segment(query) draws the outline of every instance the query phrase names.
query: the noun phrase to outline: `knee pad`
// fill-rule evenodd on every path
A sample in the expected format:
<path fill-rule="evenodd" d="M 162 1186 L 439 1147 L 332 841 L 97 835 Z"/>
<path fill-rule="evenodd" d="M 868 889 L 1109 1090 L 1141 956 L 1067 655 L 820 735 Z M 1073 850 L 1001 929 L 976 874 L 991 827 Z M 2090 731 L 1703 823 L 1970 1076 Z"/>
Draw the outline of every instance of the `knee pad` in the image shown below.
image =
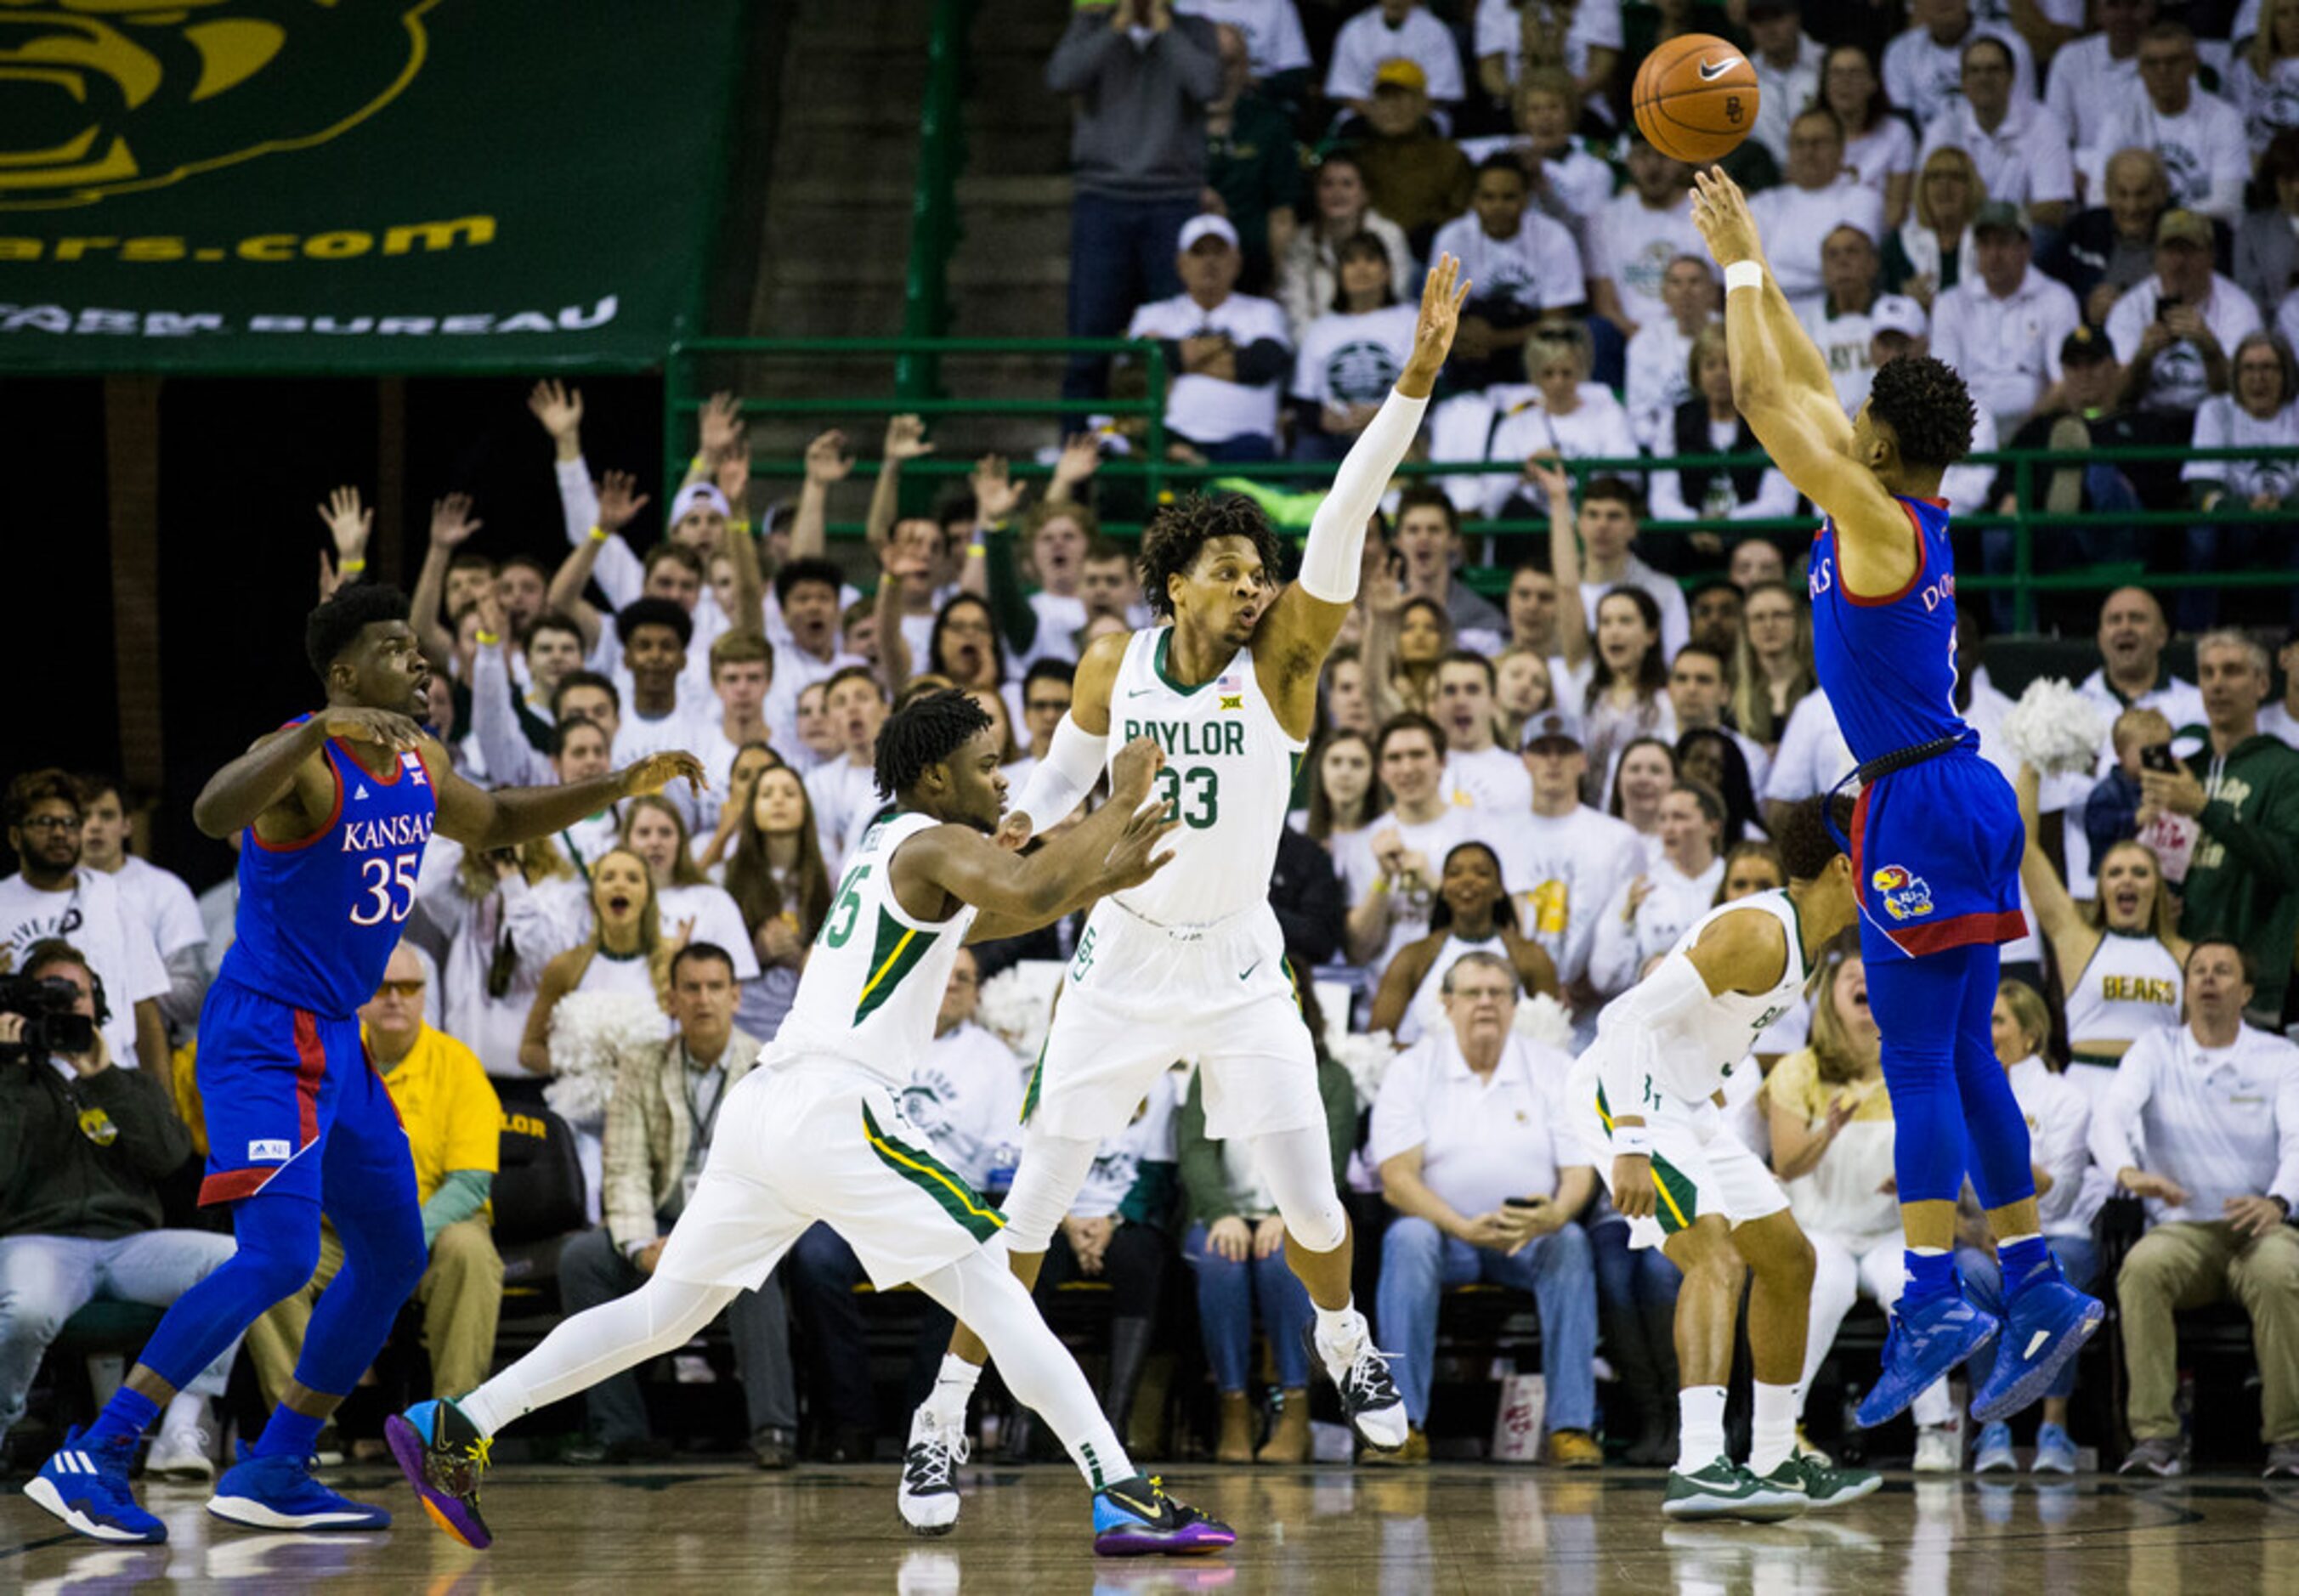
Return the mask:
<path fill-rule="evenodd" d="M 1346 1210 L 1337 1193 L 1328 1191 L 1320 1201 L 1312 1201 L 1304 1211 L 1287 1211 L 1283 1216 L 1290 1239 L 1306 1251 L 1314 1253 L 1328 1253 L 1340 1247 L 1349 1236 L 1349 1223 Z"/>

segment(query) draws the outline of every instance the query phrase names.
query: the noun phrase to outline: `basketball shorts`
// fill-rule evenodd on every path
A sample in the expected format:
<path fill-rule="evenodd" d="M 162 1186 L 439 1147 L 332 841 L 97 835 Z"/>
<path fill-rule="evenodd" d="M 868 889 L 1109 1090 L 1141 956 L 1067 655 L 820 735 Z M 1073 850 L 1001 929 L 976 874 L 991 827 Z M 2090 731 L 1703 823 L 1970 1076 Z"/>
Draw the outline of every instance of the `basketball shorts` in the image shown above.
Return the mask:
<path fill-rule="evenodd" d="M 1168 927 L 1151 923 L 1106 897 L 1093 908 L 1063 980 L 1050 1027 L 1025 1097 L 1025 1123 L 1060 1137 L 1099 1141 L 1124 1129 L 1162 1073 L 1178 1060 L 1195 1060 L 1203 1079 L 1208 1137 L 1226 1140 L 1324 1125 L 1313 1043 L 1299 1007 L 1278 923 L 1266 903 L 1206 927 Z"/>
<path fill-rule="evenodd" d="M 1630 1219 L 1631 1247 L 1655 1247 L 1705 1214 L 1721 1214 L 1732 1227 L 1788 1209 L 1787 1195 L 1767 1168 L 1734 1134 L 1712 1100 L 1690 1103 L 1660 1087 L 1623 1049 L 1599 1042 L 1579 1060 L 1569 1080 L 1566 1099 L 1570 1118 L 1608 1192 L 1612 1191 L 1614 1158 L 1611 1127 L 1614 1109 L 1641 1117 L 1651 1128 L 1651 1165 L 1659 1199 L 1653 1217 Z"/>
<path fill-rule="evenodd" d="M 689 1283 L 757 1289 L 798 1236 L 816 1221 L 826 1224 L 849 1243 L 880 1291 L 914 1281 L 964 1257 L 999 1235 L 1004 1218 L 937 1155 L 930 1139 L 905 1117 L 892 1091 L 856 1065 L 822 1056 L 761 1065 L 728 1089 L 702 1172 L 665 1246 L 657 1272 Z"/>
<path fill-rule="evenodd" d="M 1888 774 L 1863 790 L 1855 807 L 1849 840 L 1851 863 L 1860 899 L 1863 953 L 1871 963 L 1920 957 L 1955 947 L 2014 941 L 2028 932 L 2019 897 L 2019 870 L 2025 841 L 2015 795 L 2001 772 L 1974 752 L 1958 751 Z"/>

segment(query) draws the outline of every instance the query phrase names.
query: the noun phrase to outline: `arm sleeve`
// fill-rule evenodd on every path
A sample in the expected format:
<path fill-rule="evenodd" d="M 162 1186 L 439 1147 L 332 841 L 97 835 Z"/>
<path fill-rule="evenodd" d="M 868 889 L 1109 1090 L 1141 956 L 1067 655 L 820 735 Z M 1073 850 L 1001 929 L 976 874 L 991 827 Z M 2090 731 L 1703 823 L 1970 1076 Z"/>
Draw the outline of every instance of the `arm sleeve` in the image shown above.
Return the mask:
<path fill-rule="evenodd" d="M 1333 486 L 1315 513 L 1305 547 L 1299 581 L 1305 592 L 1322 602 L 1347 605 L 1357 595 L 1366 523 L 1419 428 L 1427 406 L 1426 398 L 1407 398 L 1393 389 L 1338 469 Z"/>
<path fill-rule="evenodd" d="M 429 1251 L 443 1230 L 478 1213 L 490 1197 L 493 1175 L 485 1170 L 459 1169 L 447 1172 L 439 1189 L 422 1205 L 420 1214 L 426 1249 Z"/>
<path fill-rule="evenodd" d="M 1072 716 L 1067 714 L 1058 725 L 1047 756 L 1034 768 L 1012 809 L 1029 817 L 1033 835 L 1039 835 L 1068 816 L 1100 777 L 1106 762 L 1108 737 L 1087 733 Z"/>

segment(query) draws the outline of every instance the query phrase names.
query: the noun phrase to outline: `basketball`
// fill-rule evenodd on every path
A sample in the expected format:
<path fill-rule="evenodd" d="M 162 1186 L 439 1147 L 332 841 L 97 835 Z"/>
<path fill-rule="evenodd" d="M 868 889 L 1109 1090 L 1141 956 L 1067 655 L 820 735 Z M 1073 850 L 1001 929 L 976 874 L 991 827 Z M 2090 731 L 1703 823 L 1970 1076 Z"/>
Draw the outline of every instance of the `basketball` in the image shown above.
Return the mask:
<path fill-rule="evenodd" d="M 1697 34 L 1669 40 L 1654 49 L 1639 70 L 1631 90 L 1636 125 L 1656 149 L 1676 160 L 1697 165 L 1718 160 L 1738 146 L 1753 128 L 1759 103 L 1759 87 L 1751 63 L 1738 47 L 1714 36 Z"/>

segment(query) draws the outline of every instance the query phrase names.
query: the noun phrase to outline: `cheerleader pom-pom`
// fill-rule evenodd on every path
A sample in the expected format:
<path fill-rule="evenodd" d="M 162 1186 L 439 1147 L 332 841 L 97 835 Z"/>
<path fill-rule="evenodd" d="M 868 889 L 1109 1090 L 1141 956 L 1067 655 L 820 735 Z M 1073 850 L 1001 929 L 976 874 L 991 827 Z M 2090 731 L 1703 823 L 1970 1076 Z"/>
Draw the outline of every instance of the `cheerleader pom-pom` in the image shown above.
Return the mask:
<path fill-rule="evenodd" d="M 1050 1024 L 1052 991 L 1059 980 L 1062 966 L 1050 963 L 1040 968 L 1026 963 L 1011 966 L 982 985 L 978 995 L 975 1019 L 1026 1060 L 1037 1058 Z"/>
<path fill-rule="evenodd" d="M 623 1052 L 661 1043 L 668 1034 L 668 1021 L 652 998 L 629 993 L 573 993 L 561 999 L 552 1013 L 549 1048 L 554 1076 L 544 1090 L 545 1101 L 553 1112 L 577 1125 L 597 1125 L 612 1093 L 618 1058 Z"/>
<path fill-rule="evenodd" d="M 2107 732 L 2099 709 L 2062 678 L 2050 677 L 2034 680 L 2003 720 L 2000 732 L 2006 749 L 2017 759 L 2046 777 L 2090 773 L 2095 768 Z"/>
<path fill-rule="evenodd" d="M 1363 1034 L 1329 1027 L 1324 1039 L 1326 1054 L 1349 1071 L 1359 1105 L 1370 1104 L 1376 1097 L 1382 1076 L 1398 1052 L 1390 1033 L 1382 1031 Z"/>
<path fill-rule="evenodd" d="M 1534 1042 L 1570 1054 L 1574 1048 L 1574 1033 L 1570 1013 L 1554 998 L 1546 993 L 1538 993 L 1531 998 L 1519 1000 L 1513 1026 L 1514 1032 Z"/>

